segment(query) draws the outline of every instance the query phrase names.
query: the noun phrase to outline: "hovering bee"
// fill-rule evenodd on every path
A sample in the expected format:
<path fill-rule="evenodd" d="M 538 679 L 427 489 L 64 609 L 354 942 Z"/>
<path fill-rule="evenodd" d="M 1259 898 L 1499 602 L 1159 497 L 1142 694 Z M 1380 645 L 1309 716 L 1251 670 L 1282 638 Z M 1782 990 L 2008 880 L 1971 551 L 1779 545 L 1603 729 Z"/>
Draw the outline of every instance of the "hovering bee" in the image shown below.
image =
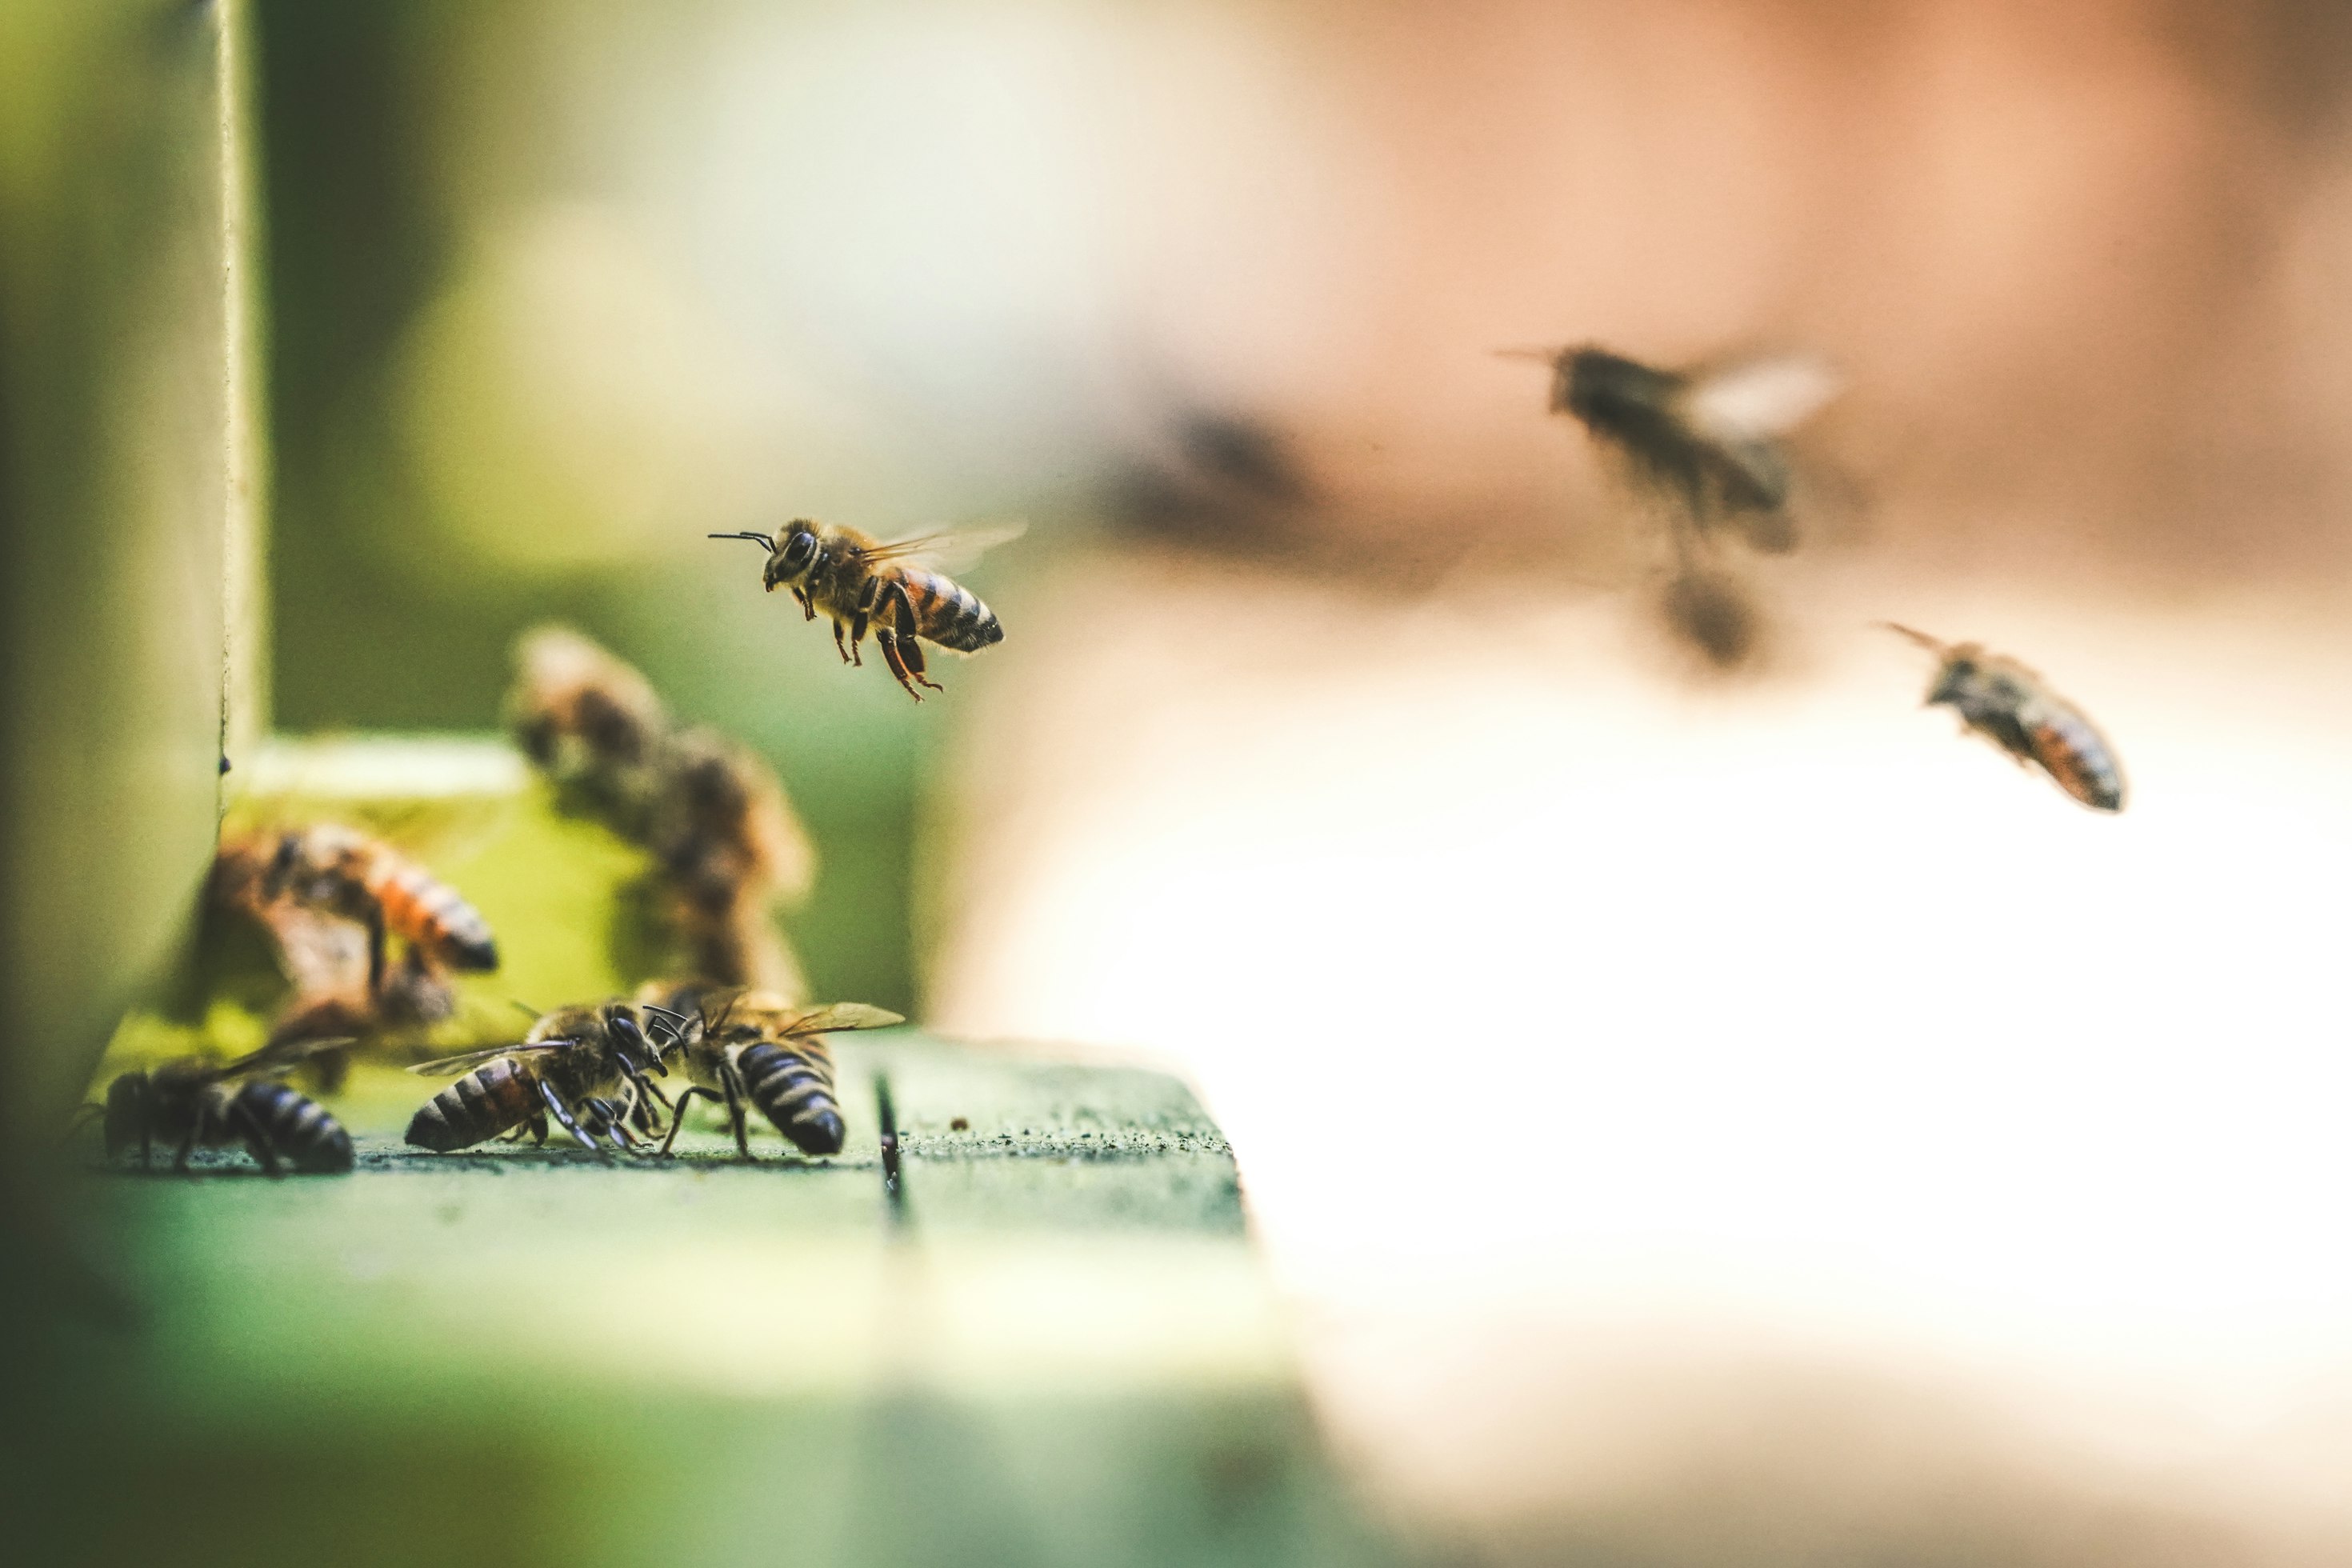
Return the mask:
<path fill-rule="evenodd" d="M 2125 804 L 2125 783 L 2113 748 L 2081 710 L 2051 690 L 2038 674 L 2012 659 L 1990 653 L 1978 644 L 1949 645 L 1906 626 L 1889 622 L 1880 624 L 1934 653 L 1942 663 L 1925 700 L 1928 705 L 1948 704 L 1957 709 L 1966 726 L 1993 741 L 2020 763 L 2039 767 L 2073 798 L 2095 810 L 2119 812 Z"/>
<path fill-rule="evenodd" d="M 417 1064 L 409 1071 L 440 1077 L 473 1068 L 416 1111 L 406 1131 L 407 1143 L 436 1152 L 460 1151 L 505 1133 L 545 1142 L 549 1118 L 584 1147 L 601 1152 L 598 1137 L 609 1139 L 615 1150 L 635 1148 L 630 1126 L 649 1137 L 659 1129 L 652 1103 L 669 1104 L 647 1075 L 667 1076 L 660 1047 L 648 1040 L 633 1006 L 611 1002 L 602 1006 L 570 1006 L 541 1016 L 521 1042 Z"/>
<path fill-rule="evenodd" d="M 709 538 L 750 540 L 768 549 L 762 581 L 768 593 L 786 585 L 812 621 L 821 610 L 831 621 L 836 647 L 846 663 L 862 664 L 858 649 L 870 626 L 890 670 L 908 694 L 920 701 L 919 686 L 940 689 L 928 676 L 920 641 L 927 640 L 951 651 L 969 654 L 1002 641 L 1003 633 L 995 614 L 969 591 L 919 559 L 971 559 L 982 550 L 1019 535 L 1019 526 L 936 534 L 884 542 L 856 530 L 800 518 L 773 536 L 753 531 L 710 534 Z"/>
<path fill-rule="evenodd" d="M 386 933 L 397 934 L 436 963 L 451 969 L 486 971 L 497 968 L 498 956 L 489 927 L 462 896 L 384 844 L 339 825 L 322 825 L 281 834 L 269 858 L 258 890 L 267 899 L 287 898 L 360 923 L 368 934 L 368 990 L 381 995 L 386 980 Z"/>
<path fill-rule="evenodd" d="M 528 634 L 517 649 L 519 678 L 508 703 L 509 723 L 522 750 L 568 796 L 625 837 L 638 837 L 656 788 L 672 721 L 657 694 L 641 673 L 587 639 L 564 628 L 546 626 Z"/>
<path fill-rule="evenodd" d="M 775 906 L 804 897 L 814 877 L 814 853 L 771 769 L 759 758 L 708 731 L 689 730 L 674 736 L 648 837 L 659 870 L 667 918 L 683 947 L 681 969 L 719 984 L 753 986 L 798 995 L 803 982 L 798 965 L 772 921 Z"/>
<path fill-rule="evenodd" d="M 1781 440 L 1836 394 L 1840 379 L 1824 363 L 1805 355 L 1771 356 L 1737 362 L 1717 369 L 1662 370 L 1591 345 L 1561 350 L 1503 350 L 1507 357 L 1541 359 L 1553 366 L 1550 411 L 1575 416 L 1599 442 L 1625 459 L 1638 479 L 1679 500 L 1684 516 L 1703 531 L 1727 520 L 1759 550 L 1778 554 L 1794 547 L 1794 527 L 1785 510 L 1790 489 L 1790 466 Z"/>
<path fill-rule="evenodd" d="M 697 1096 L 725 1107 L 740 1154 L 751 1160 L 745 1104 L 754 1104 L 786 1140 L 809 1155 L 838 1154 L 845 1140 L 845 1126 L 834 1091 L 835 1069 L 824 1032 L 884 1027 L 904 1022 L 898 1015 L 858 1003 L 810 1008 L 793 1007 L 772 993 L 688 987 L 669 988 L 659 1010 L 684 1021 L 676 1058 L 690 1086 L 681 1090 L 663 1153 L 670 1152 L 687 1103 Z M 658 994 L 664 988 L 649 985 L 640 998 Z"/>
<path fill-rule="evenodd" d="M 242 1142 L 268 1174 L 281 1174 L 281 1159 L 299 1173 L 335 1173 L 352 1171 L 355 1157 L 349 1135 L 336 1119 L 317 1102 L 273 1079 L 315 1052 L 351 1043 L 347 1040 L 327 1039 L 277 1043 L 226 1063 L 192 1057 L 120 1075 L 110 1084 L 103 1105 L 84 1106 L 81 1114 L 101 1116 L 105 1147 L 110 1157 L 136 1142 L 142 1168 L 150 1163 L 153 1142 L 178 1140 L 173 1169 L 184 1173 L 194 1147 L 227 1147 Z"/>

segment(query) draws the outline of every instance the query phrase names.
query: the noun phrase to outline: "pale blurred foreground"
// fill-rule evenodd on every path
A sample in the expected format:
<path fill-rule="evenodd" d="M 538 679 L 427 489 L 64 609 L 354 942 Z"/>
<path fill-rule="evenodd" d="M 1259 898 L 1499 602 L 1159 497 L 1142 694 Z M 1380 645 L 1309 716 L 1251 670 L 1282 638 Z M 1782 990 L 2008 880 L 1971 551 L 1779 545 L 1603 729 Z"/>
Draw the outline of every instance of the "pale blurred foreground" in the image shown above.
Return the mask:
<path fill-rule="evenodd" d="M 1233 1140 L 1336 1438 L 1407 1525 L 1516 1555 L 1649 1563 L 1807 1562 L 2326 1563 L 2352 1558 L 2352 1196 L 2339 892 L 2352 875 L 2352 749 L 2337 700 L 2352 670 L 2340 605 L 2319 599 L 2100 610 L 1957 584 L 1938 593 L 1845 572 L 1796 604 L 1801 679 L 1693 689 L 1628 660 L 1634 611 L 1614 598 L 1402 605 L 1141 558 L 1076 569 L 1031 606 L 947 776 L 973 781 L 934 995 L 940 1028 L 1150 1047 L 1192 1070 Z M 1919 704 L 1924 662 L 1867 621 L 1884 614 L 2017 653 L 2109 727 L 2135 792 L 2121 819 L 2096 817 Z"/>

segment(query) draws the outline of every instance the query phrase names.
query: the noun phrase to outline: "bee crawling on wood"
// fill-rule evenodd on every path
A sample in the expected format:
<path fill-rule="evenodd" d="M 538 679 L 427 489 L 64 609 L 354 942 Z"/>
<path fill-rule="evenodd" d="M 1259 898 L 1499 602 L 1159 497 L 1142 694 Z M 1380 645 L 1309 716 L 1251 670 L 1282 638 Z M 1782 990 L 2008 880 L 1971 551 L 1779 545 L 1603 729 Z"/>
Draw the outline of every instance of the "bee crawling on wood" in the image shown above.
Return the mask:
<path fill-rule="evenodd" d="M 349 1135 L 337 1120 L 317 1102 L 274 1079 L 314 1052 L 350 1044 L 346 1038 L 277 1043 L 226 1063 L 194 1057 L 173 1059 L 145 1070 L 124 1073 L 112 1079 L 102 1104 L 83 1106 L 79 1117 L 101 1117 L 106 1151 L 110 1158 L 135 1142 L 142 1167 L 150 1164 L 153 1142 L 177 1140 L 173 1169 L 184 1173 L 194 1148 L 245 1144 L 267 1174 L 281 1174 L 281 1161 L 299 1173 L 338 1173 L 352 1171 L 355 1157 Z"/>
<path fill-rule="evenodd" d="M 1553 365 L 1550 410 L 1576 417 L 1602 446 L 1625 459 L 1636 478 L 1680 502 L 1680 519 L 1705 531 L 1727 521 L 1759 551 L 1780 554 L 1794 547 L 1794 528 L 1786 510 L 1791 488 L 1791 468 L 1782 439 L 1836 394 L 1841 379 L 1825 363 L 1803 353 L 1751 358 L 1716 367 L 1670 372 L 1590 345 L 1562 350 L 1501 350 L 1507 357 L 1538 359 Z"/>
<path fill-rule="evenodd" d="M 654 1104 L 670 1104 L 650 1078 L 667 1075 L 660 1047 L 649 1040 L 634 1007 L 617 1001 L 599 1006 L 569 1006 L 540 1016 L 523 1041 L 415 1065 L 409 1071 L 430 1076 L 466 1073 L 417 1110 L 405 1132 L 407 1143 L 439 1152 L 465 1149 L 502 1135 L 546 1140 L 550 1118 L 583 1147 L 600 1153 L 599 1137 L 621 1151 L 636 1147 L 631 1129 L 649 1138 L 660 1130 Z"/>
<path fill-rule="evenodd" d="M 323 824 L 278 835 L 274 845 L 242 846 L 223 852 L 248 857 L 264 853 L 256 895 L 264 902 L 288 900 L 358 922 L 367 932 L 367 984 L 371 997 L 383 994 L 387 975 L 386 936 L 398 935 L 440 968 L 486 972 L 498 967 L 497 948 L 487 922 L 460 894 L 383 842 L 338 825 Z"/>
<path fill-rule="evenodd" d="M 859 647 L 870 627 L 892 673 L 910 696 L 921 700 L 919 687 L 941 689 L 928 678 L 920 642 L 928 641 L 957 653 L 970 654 L 1003 640 L 1003 627 L 989 606 L 930 563 L 976 558 L 980 551 L 1019 535 L 1020 526 L 940 533 L 884 542 L 856 530 L 799 518 L 773 535 L 753 531 L 710 534 L 709 538 L 750 540 L 768 550 L 761 578 L 768 593 L 786 586 L 812 621 L 821 610 L 831 621 L 835 641 L 845 663 L 860 665 Z"/>
<path fill-rule="evenodd" d="M 1958 710 L 1966 727 L 1991 740 L 2022 765 L 2037 766 L 2072 797 L 2092 809 L 2113 813 L 2124 808 L 2126 786 L 2114 748 L 2081 710 L 2049 689 L 2039 675 L 2020 663 L 1972 643 L 1950 645 L 1906 626 L 1886 621 L 1880 624 L 1934 653 L 1941 662 L 1926 699 L 1927 705 L 1948 704 Z"/>
<path fill-rule="evenodd" d="M 781 1133 L 805 1154 L 835 1155 L 845 1145 L 845 1127 L 835 1091 L 835 1067 L 823 1036 L 827 1031 L 885 1027 L 905 1022 L 898 1014 L 857 1003 L 799 1008 L 767 992 L 656 985 L 640 992 L 641 1004 L 679 1021 L 679 1041 L 675 1058 L 690 1086 L 681 1090 L 662 1153 L 670 1152 L 688 1102 L 697 1096 L 726 1108 L 739 1154 L 751 1160 L 745 1106 L 754 1104 Z"/>

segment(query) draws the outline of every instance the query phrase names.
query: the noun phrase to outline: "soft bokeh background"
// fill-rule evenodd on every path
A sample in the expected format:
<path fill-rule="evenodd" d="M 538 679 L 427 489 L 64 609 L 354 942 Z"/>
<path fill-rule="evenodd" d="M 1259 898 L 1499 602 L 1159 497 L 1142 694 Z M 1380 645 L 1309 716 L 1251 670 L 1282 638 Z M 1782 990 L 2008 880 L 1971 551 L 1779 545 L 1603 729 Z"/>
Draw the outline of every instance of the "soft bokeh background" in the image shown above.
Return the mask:
<path fill-rule="evenodd" d="M 824 847 L 824 879 L 795 929 L 819 991 L 913 1008 L 946 1028 L 1150 1047 L 1189 1068 L 1234 1136 L 1335 1438 L 1403 1524 L 1503 1561 L 2323 1563 L 2352 1554 L 2352 1308 L 2340 938 L 2352 796 L 2352 11 L 2299 3 L 1463 5 L 485 3 L 362 8 L 258 5 L 273 320 L 275 706 L 287 730 L 488 726 L 517 631 L 562 615 L 641 663 L 685 713 L 742 732 L 775 759 Z M 1654 623 L 1657 540 L 1504 346 L 1589 340 L 1662 361 L 1800 343 L 1836 359 L 1851 390 L 1807 436 L 1806 547 L 1748 575 L 1769 618 L 1757 668 L 1702 680 Z M 808 513 L 882 531 L 1022 515 L 1033 531 L 974 576 L 1010 633 L 919 710 L 756 587 L 754 553 L 700 535 Z M 2096 819 L 1917 708 L 1919 657 L 1867 623 L 1890 616 L 2026 657 L 2113 731 L 2135 790 L 2124 818 Z"/>

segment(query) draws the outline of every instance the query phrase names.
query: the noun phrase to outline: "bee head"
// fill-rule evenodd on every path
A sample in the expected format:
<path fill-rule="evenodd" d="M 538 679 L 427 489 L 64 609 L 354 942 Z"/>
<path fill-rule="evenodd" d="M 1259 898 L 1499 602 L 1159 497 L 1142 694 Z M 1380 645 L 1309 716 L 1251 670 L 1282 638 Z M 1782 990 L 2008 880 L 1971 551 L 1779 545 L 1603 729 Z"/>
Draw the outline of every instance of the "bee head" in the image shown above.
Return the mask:
<path fill-rule="evenodd" d="M 1977 684 L 1979 667 L 1974 658 L 1965 654 L 1955 654 L 1943 664 L 1926 700 L 1926 704 L 1957 703 Z"/>
<path fill-rule="evenodd" d="M 649 1042 L 632 1013 L 618 1005 L 606 1010 L 605 1021 L 614 1053 L 624 1068 L 633 1075 L 649 1069 L 658 1075 L 667 1076 L 660 1051 Z"/>
<path fill-rule="evenodd" d="M 793 520 L 777 537 L 763 571 L 763 584 L 769 592 L 806 574 L 814 563 L 818 552 L 818 539 L 814 523 L 808 520 Z"/>
<path fill-rule="evenodd" d="M 118 1076 L 110 1085 L 106 1098 L 102 1124 L 105 1151 L 110 1157 L 139 1141 L 144 1122 L 149 1084 L 145 1072 L 131 1072 Z"/>

